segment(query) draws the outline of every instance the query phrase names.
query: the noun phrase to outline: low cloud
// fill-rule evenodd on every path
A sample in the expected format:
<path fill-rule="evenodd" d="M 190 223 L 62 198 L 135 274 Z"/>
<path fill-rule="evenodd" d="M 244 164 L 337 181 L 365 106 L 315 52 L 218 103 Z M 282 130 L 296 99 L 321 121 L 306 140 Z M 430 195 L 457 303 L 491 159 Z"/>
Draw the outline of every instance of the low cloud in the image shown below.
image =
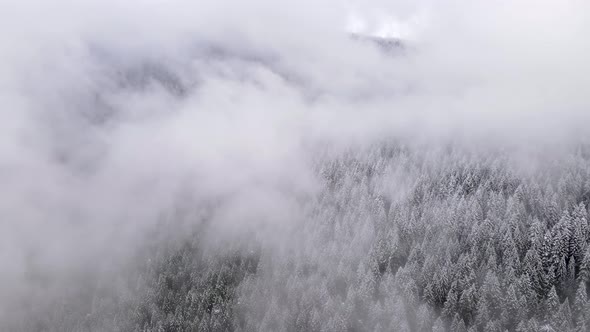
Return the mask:
<path fill-rule="evenodd" d="M 1 12 L 0 100 L 2 107 L 0 154 L 0 264 L 3 268 L 0 298 L 17 298 L 31 289 L 26 277 L 32 263 L 57 280 L 72 270 L 85 270 L 92 259 L 121 256 L 143 238 L 139 234 L 159 220 L 187 191 L 196 203 L 223 202 L 217 221 L 218 235 L 266 222 L 295 223 L 298 198 L 316 194 L 322 184 L 313 167 L 327 150 L 340 151 L 389 139 L 438 144 L 445 140 L 490 147 L 517 146 L 524 149 L 585 142 L 588 138 L 590 78 L 589 6 L 583 1 L 500 1 L 487 3 L 457 0 L 350 3 L 332 0 L 287 2 L 255 1 L 129 1 L 59 1 L 50 2 L 12 1 Z M 377 46 L 381 37 L 401 39 L 400 52 L 385 52 Z M 378 38 L 367 44 L 350 37 L 350 32 Z M 0 311 L 10 303 L 0 300 Z"/>

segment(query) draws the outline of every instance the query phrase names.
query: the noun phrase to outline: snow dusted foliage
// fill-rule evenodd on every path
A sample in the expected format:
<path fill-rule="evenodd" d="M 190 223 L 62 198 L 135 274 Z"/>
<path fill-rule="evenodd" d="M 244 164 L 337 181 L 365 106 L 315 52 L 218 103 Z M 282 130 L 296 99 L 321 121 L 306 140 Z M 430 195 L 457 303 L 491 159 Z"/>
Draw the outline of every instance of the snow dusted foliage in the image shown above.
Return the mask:
<path fill-rule="evenodd" d="M 158 297 L 148 297 L 138 305 L 142 313 L 134 321 L 136 330 L 182 329 L 262 331 L 481 331 L 537 331 L 542 328 L 558 331 L 583 331 L 588 323 L 589 310 L 587 296 L 590 229 L 588 224 L 587 195 L 590 189 L 590 169 L 587 157 L 581 150 L 570 151 L 567 160 L 540 165 L 538 170 L 523 172 L 502 154 L 484 156 L 451 148 L 439 151 L 425 151 L 415 147 L 384 144 L 365 151 L 349 151 L 333 159 L 320 161 L 317 168 L 326 185 L 321 193 L 302 202 L 304 217 L 290 233 L 291 240 L 279 250 L 261 243 L 250 255 L 238 250 L 231 256 L 217 256 L 208 264 L 198 266 L 201 255 L 183 247 L 165 254 L 161 263 L 168 268 L 152 270 L 146 275 Z M 187 239 L 193 251 L 199 242 Z M 161 282 L 164 277 L 173 280 L 169 284 Z M 166 302 L 171 293 L 174 301 Z"/>
<path fill-rule="evenodd" d="M 384 143 L 368 149 L 354 150 L 317 159 L 315 168 L 324 185 L 316 195 L 298 198 L 300 210 L 295 227 L 288 226 L 279 242 L 269 240 L 256 231 L 219 245 L 207 240 L 216 232 L 205 216 L 184 212 L 185 217 L 202 220 L 189 225 L 190 231 L 151 243 L 137 256 L 138 265 L 127 282 L 132 293 L 127 297 L 95 291 L 91 314 L 69 321 L 55 321 L 66 309 L 76 313 L 77 308 L 55 307 L 52 314 L 36 317 L 20 330 L 133 331 L 530 331 L 585 331 L 590 319 L 587 288 L 590 280 L 590 231 L 587 205 L 590 188 L 590 163 L 582 148 L 570 150 L 558 161 L 543 161 L 533 170 L 522 170 L 507 154 L 492 152 L 486 155 L 451 146 L 437 150 L 396 143 Z M 164 221 L 156 232 L 163 234 L 169 225 Z M 223 206 L 208 206 L 211 215 Z"/>

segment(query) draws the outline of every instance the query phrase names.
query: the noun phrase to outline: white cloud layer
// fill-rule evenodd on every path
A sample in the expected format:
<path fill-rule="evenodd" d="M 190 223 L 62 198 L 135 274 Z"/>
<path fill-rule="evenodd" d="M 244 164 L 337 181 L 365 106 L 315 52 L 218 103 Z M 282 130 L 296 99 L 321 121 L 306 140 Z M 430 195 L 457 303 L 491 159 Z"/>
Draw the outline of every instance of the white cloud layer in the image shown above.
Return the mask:
<path fill-rule="evenodd" d="M 49 272 L 60 275 L 99 254 L 116 256 L 120 251 L 109 244 L 135 241 L 140 225 L 153 223 L 186 190 L 199 200 L 230 199 L 221 219 L 237 222 L 292 211 L 292 195 L 312 194 L 318 185 L 310 165 L 322 144 L 344 148 L 390 138 L 438 142 L 449 139 L 472 144 L 535 146 L 559 145 L 587 141 L 590 116 L 590 4 L 582 0 L 416 1 L 264 1 L 155 1 L 29 1 L 3 0 L 0 4 L 0 102 L 2 106 L 0 156 L 0 264 L 3 268 L 0 284 L 0 298 L 18 296 L 28 288 L 23 282 L 31 256 L 44 263 Z M 369 35 L 401 38 L 405 49 L 395 55 L 385 54 L 372 45 L 350 38 L 347 30 Z M 255 207 L 238 218 L 251 201 Z"/>

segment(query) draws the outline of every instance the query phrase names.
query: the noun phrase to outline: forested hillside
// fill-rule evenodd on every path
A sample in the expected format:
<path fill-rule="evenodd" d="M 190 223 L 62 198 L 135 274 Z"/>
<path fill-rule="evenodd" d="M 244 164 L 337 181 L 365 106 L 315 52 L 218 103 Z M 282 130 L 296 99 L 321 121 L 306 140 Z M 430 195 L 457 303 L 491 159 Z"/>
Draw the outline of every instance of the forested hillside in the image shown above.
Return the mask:
<path fill-rule="evenodd" d="M 350 331 L 586 331 L 589 321 L 588 288 L 590 279 L 590 230 L 587 206 L 590 199 L 590 157 L 580 149 L 572 151 L 563 160 L 545 163 L 531 173 L 518 171 L 501 155 L 483 157 L 454 150 L 428 152 L 383 145 L 364 152 L 352 152 L 318 166 L 326 185 L 323 191 L 302 204 L 305 217 L 291 235 L 293 241 L 282 251 L 262 245 L 247 254 L 237 251 L 211 257 L 199 248 L 198 235 L 179 248 L 162 254 L 161 261 L 146 270 L 149 290 L 137 306 L 134 323 L 137 331 L 179 330 Z M 405 186 L 405 196 L 394 198 L 383 195 L 393 186 Z"/>
<path fill-rule="evenodd" d="M 277 226 L 273 231 L 280 241 L 268 240 L 264 231 L 252 230 L 220 245 L 206 239 L 217 232 L 207 219 L 223 206 L 223 202 L 175 211 L 174 219 L 184 218 L 191 221 L 182 234 L 166 229 L 176 224 L 164 221 L 154 230 L 161 235 L 137 255 L 138 268 L 124 282 L 131 291 L 127 297 L 97 291 L 87 299 L 94 303 L 88 315 L 76 314 L 81 307 L 55 307 L 49 317 L 36 317 L 37 322 L 22 330 L 131 331 L 520 331 L 587 331 L 589 320 L 588 288 L 590 280 L 590 232 L 588 208 L 590 197 L 590 164 L 587 149 L 580 147 L 563 152 L 559 160 L 530 159 L 525 170 L 505 152 L 494 152 L 487 155 L 450 146 L 436 149 L 385 143 L 368 149 L 350 151 L 325 159 L 318 159 L 315 168 L 323 183 L 322 190 L 313 196 L 295 198 L 300 212 L 294 225 Z M 63 315 L 64 309 L 77 319 L 62 326 L 51 320 Z"/>

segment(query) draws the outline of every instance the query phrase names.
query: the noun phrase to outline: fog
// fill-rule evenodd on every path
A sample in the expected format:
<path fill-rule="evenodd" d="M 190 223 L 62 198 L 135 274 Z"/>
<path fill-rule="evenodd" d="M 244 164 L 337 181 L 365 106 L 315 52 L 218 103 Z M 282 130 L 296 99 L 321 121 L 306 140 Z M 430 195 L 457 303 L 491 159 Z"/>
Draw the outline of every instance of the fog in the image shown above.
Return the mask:
<path fill-rule="evenodd" d="M 437 148 L 452 142 L 479 152 L 502 150 L 519 151 L 513 162 L 523 168 L 558 157 L 560 149 L 588 142 L 590 78 L 590 5 L 583 0 L 413 1 L 217 1 L 153 0 L 131 1 L 29 1 L 4 0 L 0 2 L 0 98 L 2 109 L 0 152 L 0 308 L 0 328 L 19 309 L 13 304 L 43 294 L 48 303 L 66 288 L 75 293 L 77 276 L 102 271 L 120 276 L 137 249 L 154 240 L 146 234 L 162 220 L 174 219 L 180 209 L 190 210 L 176 222 L 180 230 L 190 226 L 204 207 L 216 206 L 211 221 L 210 244 L 221 247 L 254 232 L 257 240 L 279 248 L 296 241 L 289 234 L 305 216 L 300 203 L 317 195 L 325 185 L 316 173 L 317 164 L 346 152 L 386 141 Z M 397 174 L 388 181 L 398 184 L 389 197 L 404 196 L 403 176 Z M 395 50 L 381 50 L 379 40 L 396 39 L 401 45 Z M 369 43 L 352 38 L 351 34 L 368 37 Z M 44 285 L 36 277 L 49 279 Z"/>

